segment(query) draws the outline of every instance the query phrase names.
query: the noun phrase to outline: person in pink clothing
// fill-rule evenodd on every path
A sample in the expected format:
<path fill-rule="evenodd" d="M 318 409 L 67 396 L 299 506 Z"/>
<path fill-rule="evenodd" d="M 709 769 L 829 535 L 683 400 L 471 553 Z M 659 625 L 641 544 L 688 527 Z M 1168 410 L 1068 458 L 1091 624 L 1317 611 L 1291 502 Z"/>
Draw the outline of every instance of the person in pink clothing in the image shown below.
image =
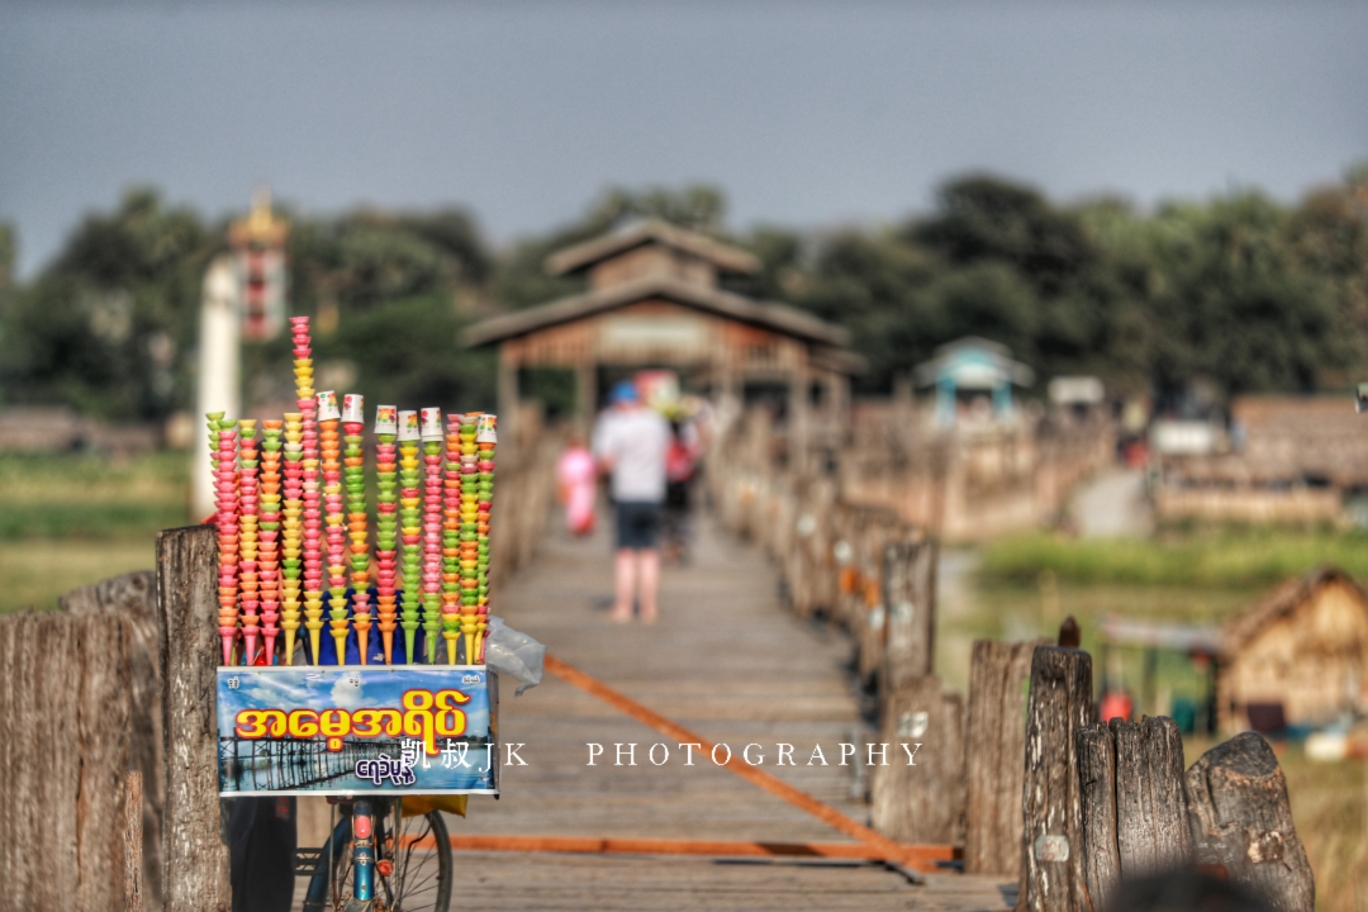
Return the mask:
<path fill-rule="evenodd" d="M 586 445 L 584 435 L 573 431 L 569 437 L 567 447 L 559 457 L 556 467 L 557 490 L 560 503 L 565 507 L 567 527 L 575 535 L 582 536 L 592 533 L 595 523 L 595 510 L 597 475 L 597 466 L 593 455 Z"/>

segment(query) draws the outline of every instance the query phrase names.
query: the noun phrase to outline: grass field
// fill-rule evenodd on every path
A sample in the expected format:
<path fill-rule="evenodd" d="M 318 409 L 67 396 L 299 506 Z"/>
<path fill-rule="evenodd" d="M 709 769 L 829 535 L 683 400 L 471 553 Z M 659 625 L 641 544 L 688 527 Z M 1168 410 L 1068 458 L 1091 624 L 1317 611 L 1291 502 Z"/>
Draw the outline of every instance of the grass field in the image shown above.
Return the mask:
<path fill-rule="evenodd" d="M 153 568 L 156 531 L 187 523 L 188 456 L 180 453 L 159 453 L 126 460 L 115 460 L 84 454 L 0 457 L 0 572 L 7 584 L 0 588 L 0 612 L 55 606 L 57 597 L 70 589 L 132 570 Z"/>

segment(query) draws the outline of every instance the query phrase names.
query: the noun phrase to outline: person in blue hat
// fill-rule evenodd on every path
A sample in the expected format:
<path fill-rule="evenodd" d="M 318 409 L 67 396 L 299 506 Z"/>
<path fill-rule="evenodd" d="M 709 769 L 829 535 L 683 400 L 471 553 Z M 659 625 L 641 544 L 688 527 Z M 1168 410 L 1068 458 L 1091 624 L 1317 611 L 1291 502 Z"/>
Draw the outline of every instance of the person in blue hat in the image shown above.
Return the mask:
<path fill-rule="evenodd" d="M 659 540 L 666 489 L 666 457 L 672 435 L 666 418 L 644 404 L 633 381 L 621 381 L 611 390 L 611 406 L 601 417 L 594 434 L 593 452 L 602 470 L 611 475 L 610 492 L 616 508 L 615 601 L 610 617 L 619 623 L 632 620 L 635 601 L 643 623 L 657 620 L 660 570 Z"/>

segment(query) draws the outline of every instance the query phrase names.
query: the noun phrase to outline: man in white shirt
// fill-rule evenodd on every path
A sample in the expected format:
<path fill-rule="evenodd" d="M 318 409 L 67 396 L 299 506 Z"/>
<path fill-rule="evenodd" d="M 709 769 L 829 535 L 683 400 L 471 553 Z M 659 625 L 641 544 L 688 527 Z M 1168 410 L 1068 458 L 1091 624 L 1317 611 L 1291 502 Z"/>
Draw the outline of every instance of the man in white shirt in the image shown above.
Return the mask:
<path fill-rule="evenodd" d="M 593 452 L 603 470 L 611 473 L 610 489 L 617 513 L 617 549 L 615 558 L 616 598 L 610 617 L 619 623 L 632 620 L 634 600 L 638 602 L 642 621 L 653 622 L 658 617 L 657 603 L 660 569 L 658 544 L 666 485 L 666 455 L 671 437 L 670 427 L 662 415 L 642 404 L 635 384 L 625 380 L 612 389 L 612 407 L 601 416 L 594 435 Z"/>

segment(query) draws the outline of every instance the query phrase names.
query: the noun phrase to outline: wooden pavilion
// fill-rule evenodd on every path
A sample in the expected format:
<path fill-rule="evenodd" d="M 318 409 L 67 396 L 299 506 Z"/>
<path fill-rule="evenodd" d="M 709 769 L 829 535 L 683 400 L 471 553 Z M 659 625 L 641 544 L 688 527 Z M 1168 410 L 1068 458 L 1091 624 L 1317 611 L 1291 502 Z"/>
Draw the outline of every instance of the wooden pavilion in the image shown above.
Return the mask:
<path fill-rule="evenodd" d="M 470 346 L 499 345 L 499 412 L 512 416 L 519 399 L 519 372 L 530 368 L 572 369 L 576 378 L 576 418 L 586 423 L 596 411 L 609 384 L 639 369 L 667 369 L 677 372 L 684 390 L 739 403 L 766 397 L 775 400 L 796 444 L 810 440 L 814 424 L 842 426 L 849 407 L 849 375 L 861 366 L 860 359 L 848 350 L 846 331 L 790 306 L 756 300 L 719 287 L 720 275 L 756 273 L 761 265 L 752 254 L 698 233 L 655 220 L 646 220 L 557 252 L 547 260 L 547 270 L 556 275 L 587 274 L 587 291 L 480 322 L 468 330 L 466 340 Z"/>
<path fill-rule="evenodd" d="M 1275 730 L 1284 726 L 1305 727 L 1329 723 L 1344 713 L 1358 713 L 1364 709 L 1368 674 L 1368 593 L 1341 569 L 1326 565 L 1300 578 L 1289 580 L 1227 621 L 1221 629 L 1217 685 L 1218 709 L 1223 730 L 1236 731 L 1246 728 Z"/>

